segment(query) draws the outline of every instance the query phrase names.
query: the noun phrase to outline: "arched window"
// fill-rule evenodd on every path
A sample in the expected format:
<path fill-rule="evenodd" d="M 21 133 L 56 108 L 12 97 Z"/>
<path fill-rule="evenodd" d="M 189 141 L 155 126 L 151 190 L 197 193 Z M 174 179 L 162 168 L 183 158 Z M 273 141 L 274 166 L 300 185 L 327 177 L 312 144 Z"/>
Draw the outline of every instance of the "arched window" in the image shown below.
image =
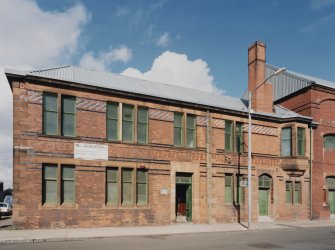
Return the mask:
<path fill-rule="evenodd" d="M 326 180 L 326 185 L 328 190 L 331 189 L 335 190 L 335 177 L 327 177 Z"/>
<path fill-rule="evenodd" d="M 335 134 L 329 134 L 327 136 L 326 134 L 323 138 L 324 146 L 325 149 L 335 149 Z"/>
<path fill-rule="evenodd" d="M 269 188 L 271 187 L 271 183 L 272 179 L 269 175 L 265 174 L 264 174 L 260 176 L 259 177 L 259 187 L 262 188 Z"/>

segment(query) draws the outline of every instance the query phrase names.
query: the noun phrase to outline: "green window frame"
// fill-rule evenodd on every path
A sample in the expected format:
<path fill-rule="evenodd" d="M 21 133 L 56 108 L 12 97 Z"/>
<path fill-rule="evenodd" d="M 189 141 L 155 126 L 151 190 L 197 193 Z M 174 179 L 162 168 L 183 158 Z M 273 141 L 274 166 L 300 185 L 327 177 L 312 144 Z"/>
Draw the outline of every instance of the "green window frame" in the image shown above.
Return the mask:
<path fill-rule="evenodd" d="M 291 204 L 292 202 L 292 194 L 293 192 L 292 187 L 292 183 L 291 181 L 287 181 L 285 182 L 285 186 L 286 202 L 287 204 Z"/>
<path fill-rule="evenodd" d="M 243 187 L 240 186 L 240 183 L 243 179 L 243 175 L 238 175 L 236 176 L 237 180 L 236 186 L 237 190 L 237 193 L 238 197 L 235 197 L 239 199 L 236 199 L 238 203 L 244 203 L 244 196 Z"/>
<path fill-rule="evenodd" d="M 241 153 L 243 152 L 243 142 L 244 144 L 243 137 L 243 123 L 236 122 L 238 123 L 236 123 L 235 134 L 236 148 L 236 152 Z"/>
<path fill-rule="evenodd" d="M 260 176 L 259 179 L 259 183 L 258 183 L 260 188 L 265 188 L 270 189 L 271 187 L 272 182 L 272 178 L 269 176 L 265 174 L 264 174 Z"/>
<path fill-rule="evenodd" d="M 56 164 L 44 164 L 43 169 L 43 174 L 42 172 L 43 177 L 42 184 L 42 203 L 45 204 L 57 204 L 58 202 L 58 168 Z"/>
<path fill-rule="evenodd" d="M 106 203 L 109 204 L 118 204 L 118 168 L 107 168 L 106 171 Z"/>
<path fill-rule="evenodd" d="M 75 168 L 74 166 L 66 165 L 62 165 L 61 168 L 61 173 L 62 176 L 61 181 L 61 188 L 62 192 L 61 195 L 61 202 L 64 203 L 75 203 Z"/>
<path fill-rule="evenodd" d="M 225 150 L 229 151 L 233 151 L 233 121 L 227 120 L 225 120 Z"/>
<path fill-rule="evenodd" d="M 139 204 L 147 204 L 148 202 L 148 172 L 145 170 L 137 170 L 136 177 L 136 203 Z"/>
<path fill-rule="evenodd" d="M 122 204 L 124 205 L 128 205 L 133 203 L 133 169 L 123 168 L 122 171 Z"/>
<path fill-rule="evenodd" d="M 224 199 L 226 204 L 230 204 L 233 203 L 233 175 L 230 175 L 226 174 L 225 177 L 225 197 Z"/>
<path fill-rule="evenodd" d="M 43 134 L 50 135 L 57 135 L 58 133 L 58 95 L 54 93 L 43 93 Z"/>
<path fill-rule="evenodd" d="M 327 134 L 329 135 L 324 135 L 323 140 L 323 144 L 325 149 L 330 149 L 334 150 L 335 148 L 335 135 L 333 134 Z"/>
<path fill-rule="evenodd" d="M 174 115 L 174 145 L 177 146 L 182 146 L 184 145 L 183 132 L 184 128 L 183 127 L 183 113 L 175 112 Z"/>
<path fill-rule="evenodd" d="M 61 131 L 62 136 L 67 136 L 74 137 L 76 134 L 76 97 L 70 96 L 62 96 L 61 100 L 62 102 L 62 108 Z"/>
<path fill-rule="evenodd" d="M 282 128 L 281 146 L 281 156 L 291 156 L 292 154 L 292 128 L 290 127 L 286 127 L 288 128 Z"/>
<path fill-rule="evenodd" d="M 107 105 L 106 119 L 107 139 L 109 140 L 116 141 L 118 140 L 118 136 L 119 116 L 119 105 L 118 103 L 114 103 L 108 102 Z"/>
<path fill-rule="evenodd" d="M 122 141 L 127 142 L 133 142 L 134 138 L 133 133 L 134 135 L 134 106 L 126 104 L 123 104 L 122 107 Z"/>
<path fill-rule="evenodd" d="M 187 114 L 186 119 L 186 126 L 187 130 L 186 135 L 186 141 L 187 147 L 191 148 L 195 148 L 196 146 L 196 116 L 194 115 Z"/>
<path fill-rule="evenodd" d="M 298 204 L 301 203 L 301 182 L 296 181 L 295 183 L 294 181 L 294 201 L 293 199 L 294 204 Z"/>
<path fill-rule="evenodd" d="M 142 143 L 144 144 L 148 143 L 148 108 L 144 107 L 138 107 L 137 114 L 137 139 L 138 143 Z"/>
<path fill-rule="evenodd" d="M 297 155 L 300 156 L 305 156 L 305 147 L 306 143 L 305 134 L 305 128 L 299 128 L 301 127 L 297 128 Z"/>

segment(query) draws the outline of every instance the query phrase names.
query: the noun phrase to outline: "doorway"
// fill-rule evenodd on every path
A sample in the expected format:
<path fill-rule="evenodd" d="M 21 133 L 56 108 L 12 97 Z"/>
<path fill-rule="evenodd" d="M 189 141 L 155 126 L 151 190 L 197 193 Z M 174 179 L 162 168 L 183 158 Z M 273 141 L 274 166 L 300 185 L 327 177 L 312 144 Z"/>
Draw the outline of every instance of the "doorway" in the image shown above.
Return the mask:
<path fill-rule="evenodd" d="M 176 203 L 175 201 L 176 209 L 176 221 L 179 222 L 191 222 L 192 220 L 192 174 L 186 173 L 176 173 Z"/>
<path fill-rule="evenodd" d="M 335 190 L 329 190 L 328 193 L 328 199 L 330 210 L 330 214 L 334 216 L 335 214 Z"/>
<path fill-rule="evenodd" d="M 259 202 L 259 216 L 268 216 L 269 214 L 269 199 L 272 181 L 272 179 L 269 175 L 265 174 L 262 174 L 264 175 L 259 176 L 259 186 L 258 190 Z"/>

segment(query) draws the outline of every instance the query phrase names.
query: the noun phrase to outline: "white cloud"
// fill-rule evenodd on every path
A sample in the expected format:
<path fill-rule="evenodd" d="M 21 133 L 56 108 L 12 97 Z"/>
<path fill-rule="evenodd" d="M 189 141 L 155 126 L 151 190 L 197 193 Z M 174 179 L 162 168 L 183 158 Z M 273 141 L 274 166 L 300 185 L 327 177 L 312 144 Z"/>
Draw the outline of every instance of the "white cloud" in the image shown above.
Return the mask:
<path fill-rule="evenodd" d="M 77 4 L 69 8 L 62 11 L 43 11 L 34 0 L 0 0 L 0 67 L 9 67 L 17 69 L 33 69 L 63 64 L 71 61 L 78 47 L 78 41 L 85 23 L 89 21 L 90 15 L 82 4 Z M 0 115 L 1 119 L 0 126 L 0 181 L 5 181 L 5 188 L 12 187 L 12 119 L 13 115 L 12 106 L 12 94 L 5 76 L 2 69 L 0 69 Z"/>
<path fill-rule="evenodd" d="M 101 52 L 97 55 L 99 56 L 94 56 L 93 52 L 89 52 L 84 54 L 81 59 L 80 62 L 80 66 L 82 66 L 86 68 L 94 69 L 102 71 L 108 71 L 108 69 L 111 63 L 119 61 L 126 63 L 127 62 L 132 59 L 132 50 L 126 46 L 122 45 L 117 48 L 113 49 L 111 48 L 109 51 L 105 52 Z"/>
<path fill-rule="evenodd" d="M 129 11 L 126 7 L 122 6 L 116 5 L 116 9 L 115 16 L 118 17 L 127 16 L 129 13 Z"/>
<path fill-rule="evenodd" d="M 335 4 L 335 0 L 312 0 L 310 5 L 313 10 L 317 10 L 329 7 L 330 6 Z"/>
<path fill-rule="evenodd" d="M 316 31 L 320 29 L 320 27 L 324 27 L 328 26 L 326 25 L 333 22 L 331 21 L 334 20 L 335 16 L 334 14 L 332 14 L 327 16 L 320 18 L 322 19 L 317 20 L 314 22 L 300 29 L 300 32 L 305 33 L 310 33 Z"/>
<path fill-rule="evenodd" d="M 120 74 L 134 77 L 152 81 L 171 84 L 179 86 L 191 88 L 205 91 L 210 92 L 222 92 L 217 89 L 214 83 L 214 77 L 210 74 L 210 70 L 206 62 L 201 59 L 197 59 L 193 61 L 188 59 L 185 54 L 180 54 L 170 51 L 166 51 L 155 59 L 151 68 L 151 69 L 146 72 L 142 73 L 138 69 L 132 68 L 128 68 Z"/>
<path fill-rule="evenodd" d="M 166 47 L 169 43 L 170 41 L 170 37 L 168 32 L 166 32 L 161 36 L 159 37 L 156 43 L 157 47 L 158 46 Z"/>
<path fill-rule="evenodd" d="M 0 0 L 0 28 L 1 32 L 0 41 L 1 46 L 0 51 L 0 66 L 5 67 L 11 67 L 28 69 L 42 67 L 59 64 L 71 59 L 75 52 L 78 46 L 78 39 L 82 30 L 82 26 L 90 19 L 89 15 L 83 5 L 78 4 L 62 12 L 56 11 L 50 12 L 42 10 L 34 0 Z"/>

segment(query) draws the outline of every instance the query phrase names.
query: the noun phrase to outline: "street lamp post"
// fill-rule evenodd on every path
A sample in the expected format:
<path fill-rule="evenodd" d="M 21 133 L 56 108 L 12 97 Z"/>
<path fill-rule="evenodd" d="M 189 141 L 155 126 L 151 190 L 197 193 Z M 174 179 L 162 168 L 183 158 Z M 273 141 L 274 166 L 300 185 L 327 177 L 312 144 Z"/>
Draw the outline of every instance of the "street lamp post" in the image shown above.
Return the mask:
<path fill-rule="evenodd" d="M 284 68 L 280 68 L 271 75 L 264 80 L 261 84 L 257 85 L 256 86 L 253 90 L 248 92 L 248 229 L 251 229 L 252 219 L 252 187 L 251 183 L 252 169 L 252 159 L 251 154 L 252 150 L 251 135 L 252 132 L 251 127 L 251 113 L 253 112 L 251 107 L 252 105 L 252 96 L 255 91 L 264 84 L 268 80 L 272 77 L 286 71 L 286 69 Z"/>

